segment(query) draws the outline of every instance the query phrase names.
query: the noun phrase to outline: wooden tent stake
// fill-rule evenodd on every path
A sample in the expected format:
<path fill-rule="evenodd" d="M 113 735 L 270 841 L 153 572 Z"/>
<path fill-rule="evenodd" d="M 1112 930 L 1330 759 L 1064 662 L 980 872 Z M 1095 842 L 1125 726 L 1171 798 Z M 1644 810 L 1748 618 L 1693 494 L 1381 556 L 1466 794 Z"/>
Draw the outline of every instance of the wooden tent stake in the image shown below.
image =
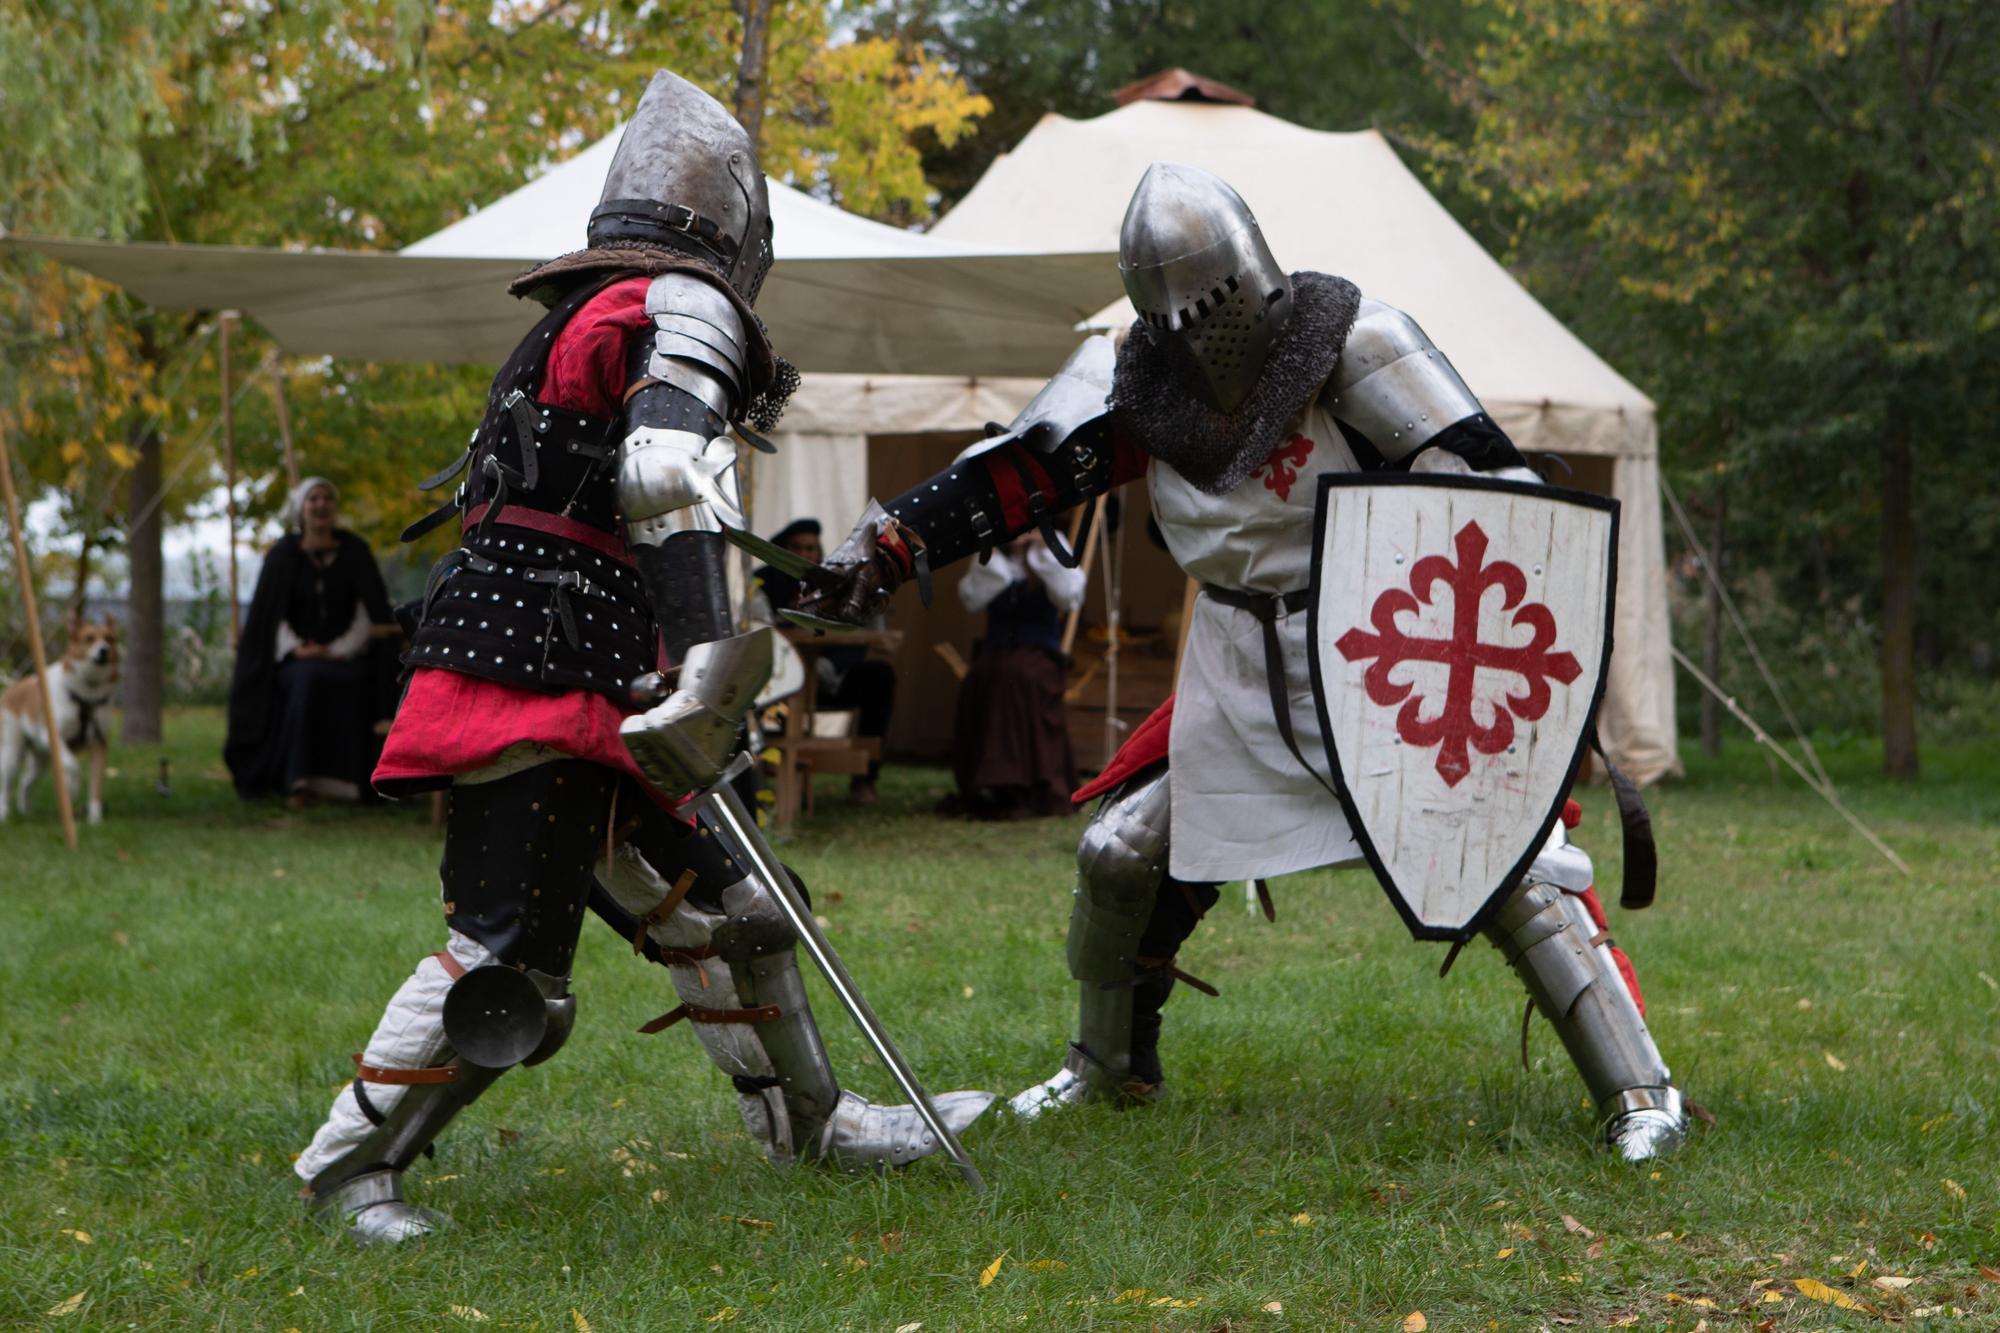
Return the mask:
<path fill-rule="evenodd" d="M 1072 551 L 1078 528 L 1089 516 L 1101 520 L 1091 522 L 1078 565 L 1085 577 L 1087 599 L 1087 586 L 1102 526 L 1102 514 L 1094 511 L 1101 505 L 1100 499 L 1094 498 L 1080 510 L 1068 534 Z M 1061 644 L 1062 653 L 1066 657 L 1070 656 L 1079 627 L 1083 604 L 1081 600 L 1068 616 Z"/>
<path fill-rule="evenodd" d="M 30 563 L 12 477 L 11 460 L 4 431 L 0 428 L 0 488 L 4 489 L 5 508 L 13 546 L 46 730 L 50 746 L 50 762 L 66 844 L 74 851 L 79 844 L 65 767 L 61 758 L 62 739 L 57 728 L 45 648 L 42 637 Z M 0 792 L 0 800 L 11 799 L 12 793 Z"/>

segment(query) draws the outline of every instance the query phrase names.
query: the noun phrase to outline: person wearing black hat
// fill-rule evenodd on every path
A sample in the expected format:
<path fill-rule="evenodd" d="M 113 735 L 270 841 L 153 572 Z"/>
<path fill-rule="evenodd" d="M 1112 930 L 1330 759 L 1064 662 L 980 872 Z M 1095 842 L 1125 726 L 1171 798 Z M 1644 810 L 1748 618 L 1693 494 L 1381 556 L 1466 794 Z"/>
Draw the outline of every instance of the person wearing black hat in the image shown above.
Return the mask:
<path fill-rule="evenodd" d="M 882 739 L 892 716 L 897 680 L 894 668 L 889 662 L 867 659 L 865 648 L 852 645 L 824 650 L 817 661 L 816 706 L 857 712 L 857 735 Z M 822 559 L 821 524 L 816 518 L 803 517 L 793 520 L 772 537 L 772 543 L 817 565 Z M 798 579 L 767 564 L 753 574 L 757 590 L 767 602 L 771 616 L 796 605 L 800 587 Z M 880 759 L 870 762 L 867 772 L 851 778 L 849 799 L 859 805 L 873 805 L 878 799 L 877 787 Z"/>

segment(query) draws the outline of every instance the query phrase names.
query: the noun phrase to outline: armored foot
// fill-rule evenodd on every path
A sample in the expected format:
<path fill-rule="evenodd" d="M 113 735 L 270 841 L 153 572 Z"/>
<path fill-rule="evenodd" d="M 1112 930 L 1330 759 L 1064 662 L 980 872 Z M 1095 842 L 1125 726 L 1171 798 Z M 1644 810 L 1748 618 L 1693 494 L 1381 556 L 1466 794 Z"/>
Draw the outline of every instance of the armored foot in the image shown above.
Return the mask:
<path fill-rule="evenodd" d="M 1691 1127 L 1684 1098 L 1676 1087 L 1664 1087 L 1631 1089 L 1613 1098 L 1603 1132 L 1604 1146 L 1626 1162 L 1637 1163 L 1650 1161 L 1673 1152 L 1685 1142 Z"/>
<path fill-rule="evenodd" d="M 820 1137 L 817 1159 L 851 1172 L 906 1166 L 941 1149 L 942 1144 L 912 1105 L 878 1106 L 844 1089 Z M 932 1099 L 941 1120 L 955 1137 L 977 1119 L 997 1098 L 997 1094 L 970 1090 L 949 1092 Z"/>
<path fill-rule="evenodd" d="M 1015 1115 L 1031 1119 L 1056 1109 L 1096 1101 L 1114 1101 L 1127 1105 L 1148 1105 L 1161 1099 L 1165 1091 L 1164 1081 L 1150 1082 L 1113 1069 L 1095 1058 L 1084 1045 L 1072 1043 L 1066 1052 L 1063 1064 L 1053 1076 L 1018 1093 L 1007 1103 Z"/>
<path fill-rule="evenodd" d="M 308 1207 L 323 1218 L 342 1224 L 348 1236 L 361 1244 L 397 1244 L 429 1234 L 447 1224 L 447 1219 L 437 1212 L 410 1204 L 402 1198 L 400 1171 L 384 1168 L 351 1178 L 325 1195 L 309 1198 Z"/>

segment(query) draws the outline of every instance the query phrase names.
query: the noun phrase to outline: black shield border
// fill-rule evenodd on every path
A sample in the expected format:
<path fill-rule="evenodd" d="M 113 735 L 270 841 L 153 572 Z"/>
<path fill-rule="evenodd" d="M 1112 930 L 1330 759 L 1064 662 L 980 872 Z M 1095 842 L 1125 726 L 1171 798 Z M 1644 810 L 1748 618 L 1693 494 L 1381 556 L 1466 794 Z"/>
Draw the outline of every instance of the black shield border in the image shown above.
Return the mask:
<path fill-rule="evenodd" d="M 1415 939 L 1465 942 L 1478 932 L 1516 886 L 1541 849 L 1576 780 L 1607 686 L 1614 633 L 1621 513 L 1618 499 L 1561 487 L 1461 474 L 1357 473 L 1320 473 L 1315 500 L 1307 644 L 1316 711 L 1334 789 L 1363 855 L 1385 893 Z M 1504 492 L 1569 503 L 1611 514 L 1610 567 L 1606 583 L 1605 632 L 1595 691 L 1565 777 L 1528 848 L 1462 930 L 1427 926 L 1418 920 L 1400 895 L 1344 781 L 1326 703 L 1327 693 L 1320 656 L 1319 614 L 1324 533 L 1334 487 L 1403 486 Z"/>

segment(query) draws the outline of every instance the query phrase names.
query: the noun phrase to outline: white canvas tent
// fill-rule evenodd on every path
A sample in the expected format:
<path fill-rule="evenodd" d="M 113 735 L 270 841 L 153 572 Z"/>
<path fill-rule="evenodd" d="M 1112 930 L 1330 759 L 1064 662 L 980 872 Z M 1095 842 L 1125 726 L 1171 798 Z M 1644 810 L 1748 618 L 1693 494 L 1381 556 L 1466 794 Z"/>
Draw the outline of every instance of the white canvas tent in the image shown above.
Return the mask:
<path fill-rule="evenodd" d="M 1653 403 L 1569 332 L 1461 228 L 1376 132 L 1314 132 L 1244 106 L 1188 101 L 1138 101 L 1090 121 L 1047 116 L 932 231 L 933 238 L 965 244 L 1023 243 L 1058 252 L 1114 251 L 1125 205 L 1148 163 L 1165 158 L 1204 167 L 1232 182 L 1256 213 L 1281 263 L 1340 274 L 1413 315 L 1451 359 L 1500 424 L 1525 451 L 1559 454 L 1576 470 L 1573 483 L 1612 494 L 1623 502 L 1615 650 L 1601 723 L 1604 744 L 1620 764 L 1642 782 L 1678 770 Z M 792 435 L 820 435 L 822 467 L 844 459 L 849 472 L 818 478 L 815 512 L 839 533 L 866 499 L 867 478 L 857 470 L 869 436 L 962 432 L 1011 417 L 1038 386 L 1038 381 L 977 377 L 809 376 L 785 423 Z M 1100 328 L 1129 324 L 1131 310 L 1121 299 L 1087 322 Z M 770 528 L 796 513 L 776 494 L 758 522 Z"/>

